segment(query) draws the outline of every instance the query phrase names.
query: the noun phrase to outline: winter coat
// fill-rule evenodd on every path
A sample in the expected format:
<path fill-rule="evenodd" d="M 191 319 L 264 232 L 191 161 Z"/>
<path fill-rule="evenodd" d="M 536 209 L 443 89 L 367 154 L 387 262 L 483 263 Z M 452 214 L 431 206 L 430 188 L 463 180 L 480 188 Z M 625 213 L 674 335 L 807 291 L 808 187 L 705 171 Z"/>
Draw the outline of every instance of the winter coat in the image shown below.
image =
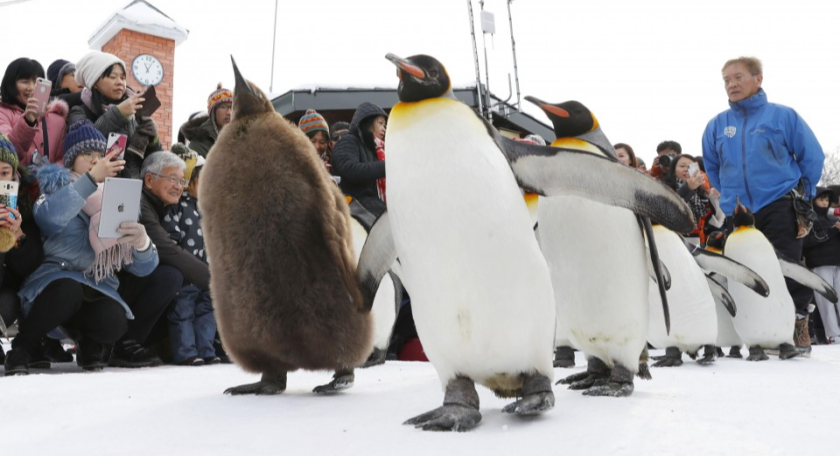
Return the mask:
<path fill-rule="evenodd" d="M 813 207 L 817 215 L 817 219 L 814 223 L 811 233 L 805 238 L 803 246 L 803 254 L 808 268 L 812 269 L 819 266 L 840 266 L 840 230 L 833 227 L 834 223 L 827 215 L 828 208 Z"/>
<path fill-rule="evenodd" d="M 141 203 L 141 215 L 140 219 L 153 243 L 157 246 L 161 263 L 173 266 L 180 270 L 184 276 L 186 282 L 193 284 L 203 290 L 209 289 L 210 274 L 208 265 L 188 251 L 183 249 L 168 233 L 163 224 L 167 215 L 167 209 L 161 200 L 151 193 L 148 189 L 144 188 Z"/>
<path fill-rule="evenodd" d="M 68 113 L 68 104 L 60 100 L 54 100 L 48 106 L 46 115 L 42 118 L 37 120 L 35 127 L 30 127 L 24 117 L 24 109 L 14 104 L 0 103 L 0 133 L 7 135 L 17 151 L 21 166 L 28 166 L 32 161 L 32 156 L 35 149 L 45 158 L 44 149 L 48 142 L 48 158 L 50 163 L 63 164 L 63 148 L 64 138 L 67 131 L 66 120 Z M 46 142 L 43 133 L 43 126 L 45 122 L 47 129 Z"/>
<path fill-rule="evenodd" d="M 788 193 L 804 178 L 809 196 L 813 196 L 822 172 L 824 153 L 814 134 L 802 118 L 792 108 L 768 102 L 763 88 L 757 94 L 738 102 L 730 102 L 730 108 L 714 117 L 708 124 L 702 138 L 703 155 L 706 172 L 713 187 L 719 189 L 721 195 L 720 206 L 727 215 L 732 215 L 736 204 L 736 197 L 754 213 Z"/>
<path fill-rule="evenodd" d="M 182 125 L 180 130 L 184 137 L 189 141 L 188 146 L 190 149 L 195 151 L 205 158 L 211 147 L 215 144 L 218 134 L 212 118 L 206 115 L 200 115 L 186 122 Z"/>
<path fill-rule="evenodd" d="M 116 133 L 125 134 L 128 139 L 128 150 L 133 152 L 142 158 L 151 153 L 162 150 L 160 142 L 153 121 L 146 125 L 155 131 L 143 131 L 147 137 L 148 141 L 138 141 L 134 134 L 141 133 L 140 126 L 145 124 L 138 122 L 134 115 L 127 117 L 120 112 L 116 103 L 99 116 L 85 104 L 82 97 L 83 92 L 79 92 L 63 97 L 71 108 L 67 117 L 67 126 L 81 120 L 90 120 L 106 139 L 110 133 Z M 143 150 L 137 150 L 136 144 L 144 144 Z M 132 92 L 128 90 L 122 99 L 125 100 Z"/>
<path fill-rule="evenodd" d="M 161 223 L 164 228 L 172 239 L 183 249 L 191 253 L 205 263 L 207 263 L 207 259 L 204 240 L 201 225 L 201 215 L 198 208 L 198 201 L 186 191 L 182 195 L 179 204 L 166 207 L 166 213 Z"/>
<path fill-rule="evenodd" d="M 42 194 L 33 208 L 34 218 L 40 229 L 43 240 L 44 261 L 38 269 L 27 278 L 19 292 L 23 314 L 27 316 L 37 296 L 53 281 L 68 278 L 94 289 L 122 305 L 129 320 L 134 318 L 129 307 L 118 293 L 119 281 L 115 274 L 97 283 L 84 273 L 94 262 L 95 254 L 89 240 L 89 217 L 82 210 L 88 197 L 97 190 L 97 186 L 87 174 L 80 177 L 74 182 L 70 183 L 70 171 L 64 168 L 50 167 L 42 170 L 38 175 Z M 123 266 L 124 270 L 134 275 L 142 277 L 152 273 L 158 264 L 158 256 L 155 246 L 151 245 L 147 250 L 140 252 L 133 248 L 133 262 Z"/>
<path fill-rule="evenodd" d="M 375 216 L 380 215 L 386 208 L 385 203 L 379 198 L 376 179 L 385 178 L 385 162 L 377 159 L 376 146 L 370 133 L 361 131 L 360 126 L 365 119 L 377 116 L 388 116 L 382 109 L 371 103 L 364 103 L 357 108 L 352 119 L 349 130 L 337 143 L 332 155 L 332 173 L 341 177 L 340 187 L 344 194 L 355 198 L 369 211 Z"/>

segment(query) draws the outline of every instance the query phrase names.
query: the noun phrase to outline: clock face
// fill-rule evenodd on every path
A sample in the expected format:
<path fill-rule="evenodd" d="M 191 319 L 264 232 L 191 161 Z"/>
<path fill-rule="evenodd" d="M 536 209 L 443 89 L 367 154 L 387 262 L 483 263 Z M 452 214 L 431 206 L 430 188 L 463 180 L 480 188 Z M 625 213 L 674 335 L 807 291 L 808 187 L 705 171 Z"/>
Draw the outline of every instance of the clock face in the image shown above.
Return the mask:
<path fill-rule="evenodd" d="M 155 57 L 149 54 L 140 54 L 134 58 L 131 67 L 134 78 L 141 84 L 145 86 L 156 85 L 162 81 L 164 75 L 162 63 Z"/>

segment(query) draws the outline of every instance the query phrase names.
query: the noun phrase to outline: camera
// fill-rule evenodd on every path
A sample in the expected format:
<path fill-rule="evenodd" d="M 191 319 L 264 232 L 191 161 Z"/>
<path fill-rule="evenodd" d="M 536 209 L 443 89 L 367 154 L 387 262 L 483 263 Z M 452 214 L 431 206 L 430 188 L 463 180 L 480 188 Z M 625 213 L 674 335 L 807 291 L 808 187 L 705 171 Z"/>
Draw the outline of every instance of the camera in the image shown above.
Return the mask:
<path fill-rule="evenodd" d="M 668 168 L 670 167 L 673 156 L 669 154 L 665 154 L 665 155 L 660 156 L 658 162 L 660 167 L 664 168 Z"/>

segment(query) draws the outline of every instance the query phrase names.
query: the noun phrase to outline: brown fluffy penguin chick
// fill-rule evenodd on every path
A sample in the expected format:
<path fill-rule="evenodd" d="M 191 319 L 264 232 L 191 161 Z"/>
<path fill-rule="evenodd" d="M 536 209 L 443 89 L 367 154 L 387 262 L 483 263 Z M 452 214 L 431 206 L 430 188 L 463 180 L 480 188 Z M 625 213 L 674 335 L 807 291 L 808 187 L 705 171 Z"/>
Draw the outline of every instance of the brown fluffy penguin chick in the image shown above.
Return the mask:
<path fill-rule="evenodd" d="M 333 392 L 353 386 L 353 368 L 364 362 L 372 347 L 372 326 L 369 312 L 365 308 L 355 275 L 355 263 L 346 201 L 331 180 L 308 138 L 297 128 L 277 113 L 264 93 L 253 84 L 245 80 L 233 62 L 236 79 L 232 122 L 222 130 L 204 165 L 199 199 L 203 213 L 202 221 L 211 274 L 211 289 L 218 327 L 224 346 L 234 361 L 247 371 L 263 373 L 261 382 L 230 388 L 225 394 L 279 394 L 285 390 L 287 372 L 298 370 L 336 370 L 333 382 L 315 388 L 315 392 Z"/>

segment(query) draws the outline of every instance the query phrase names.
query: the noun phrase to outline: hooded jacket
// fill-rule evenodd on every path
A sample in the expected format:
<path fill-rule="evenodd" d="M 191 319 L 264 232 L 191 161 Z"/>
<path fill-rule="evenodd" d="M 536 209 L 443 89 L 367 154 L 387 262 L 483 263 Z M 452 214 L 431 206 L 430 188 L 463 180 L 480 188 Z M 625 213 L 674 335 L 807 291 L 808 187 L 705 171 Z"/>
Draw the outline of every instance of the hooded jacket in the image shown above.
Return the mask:
<path fill-rule="evenodd" d="M 96 191 L 97 187 L 90 178 L 85 175 L 71 183 L 69 170 L 53 165 L 42 168 L 38 174 L 42 195 L 33 208 L 34 218 L 41 231 L 43 242 L 44 262 L 25 281 L 19 293 L 24 315 L 28 315 L 37 296 L 53 281 L 64 278 L 68 278 L 94 289 L 121 304 L 125 311 L 128 319 L 134 319 L 133 314 L 118 292 L 119 281 L 115 274 L 97 283 L 84 273 L 95 260 L 95 253 L 89 241 L 89 229 L 90 217 L 82 210 L 88 197 Z M 124 270 L 137 276 L 145 276 L 154 271 L 158 264 L 157 248 L 153 245 L 141 253 L 133 248 L 133 262 L 124 266 Z"/>
<path fill-rule="evenodd" d="M 218 136 L 218 132 L 213 124 L 213 119 L 209 116 L 204 114 L 187 121 L 181 126 L 180 130 L 184 137 L 189 141 L 188 147 L 206 158 L 209 151 L 215 143 Z"/>
<path fill-rule="evenodd" d="M 24 117 L 24 109 L 15 104 L 0 103 L 0 133 L 7 135 L 17 151 L 21 166 L 28 166 L 32 161 L 33 152 L 37 149 L 42 156 L 47 157 L 50 163 L 63 164 L 63 144 L 67 129 L 66 119 L 69 111 L 68 104 L 60 100 L 53 100 L 48 106 L 46 114 L 42 119 L 38 119 L 34 127 L 29 126 Z M 43 132 L 44 122 L 47 129 L 46 142 Z M 43 153 L 48 142 L 49 153 Z"/>
<path fill-rule="evenodd" d="M 333 151 L 332 162 L 332 172 L 341 177 L 340 187 L 345 194 L 356 199 L 375 216 L 379 216 L 386 208 L 385 203 L 379 198 L 376 183 L 377 179 L 385 178 L 385 162 L 378 160 L 373 136 L 368 132 L 363 132 L 360 127 L 364 120 L 376 116 L 388 116 L 381 108 L 371 103 L 362 103 L 355 112 L 351 122 L 349 131 L 337 143 Z"/>
<path fill-rule="evenodd" d="M 828 211 L 836 208 L 820 208 L 815 205 L 814 210 L 817 215 L 817 219 L 810 234 L 804 239 L 803 252 L 807 267 L 811 269 L 821 266 L 840 266 L 840 230 L 834 227 L 834 221 L 828 217 Z M 818 188 L 816 196 L 831 191 L 824 188 Z"/>
<path fill-rule="evenodd" d="M 800 178 L 804 178 L 808 198 L 812 197 L 822 172 L 824 153 L 814 134 L 802 118 L 792 108 L 768 102 L 764 89 L 759 89 L 758 93 L 744 100 L 729 103 L 731 108 L 715 116 L 708 124 L 702 138 L 703 156 L 707 175 L 713 187 L 718 188 L 721 194 L 720 206 L 727 215 L 732 215 L 736 204 L 736 196 L 740 197 L 741 202 L 755 213 L 785 195 L 798 185 Z"/>

